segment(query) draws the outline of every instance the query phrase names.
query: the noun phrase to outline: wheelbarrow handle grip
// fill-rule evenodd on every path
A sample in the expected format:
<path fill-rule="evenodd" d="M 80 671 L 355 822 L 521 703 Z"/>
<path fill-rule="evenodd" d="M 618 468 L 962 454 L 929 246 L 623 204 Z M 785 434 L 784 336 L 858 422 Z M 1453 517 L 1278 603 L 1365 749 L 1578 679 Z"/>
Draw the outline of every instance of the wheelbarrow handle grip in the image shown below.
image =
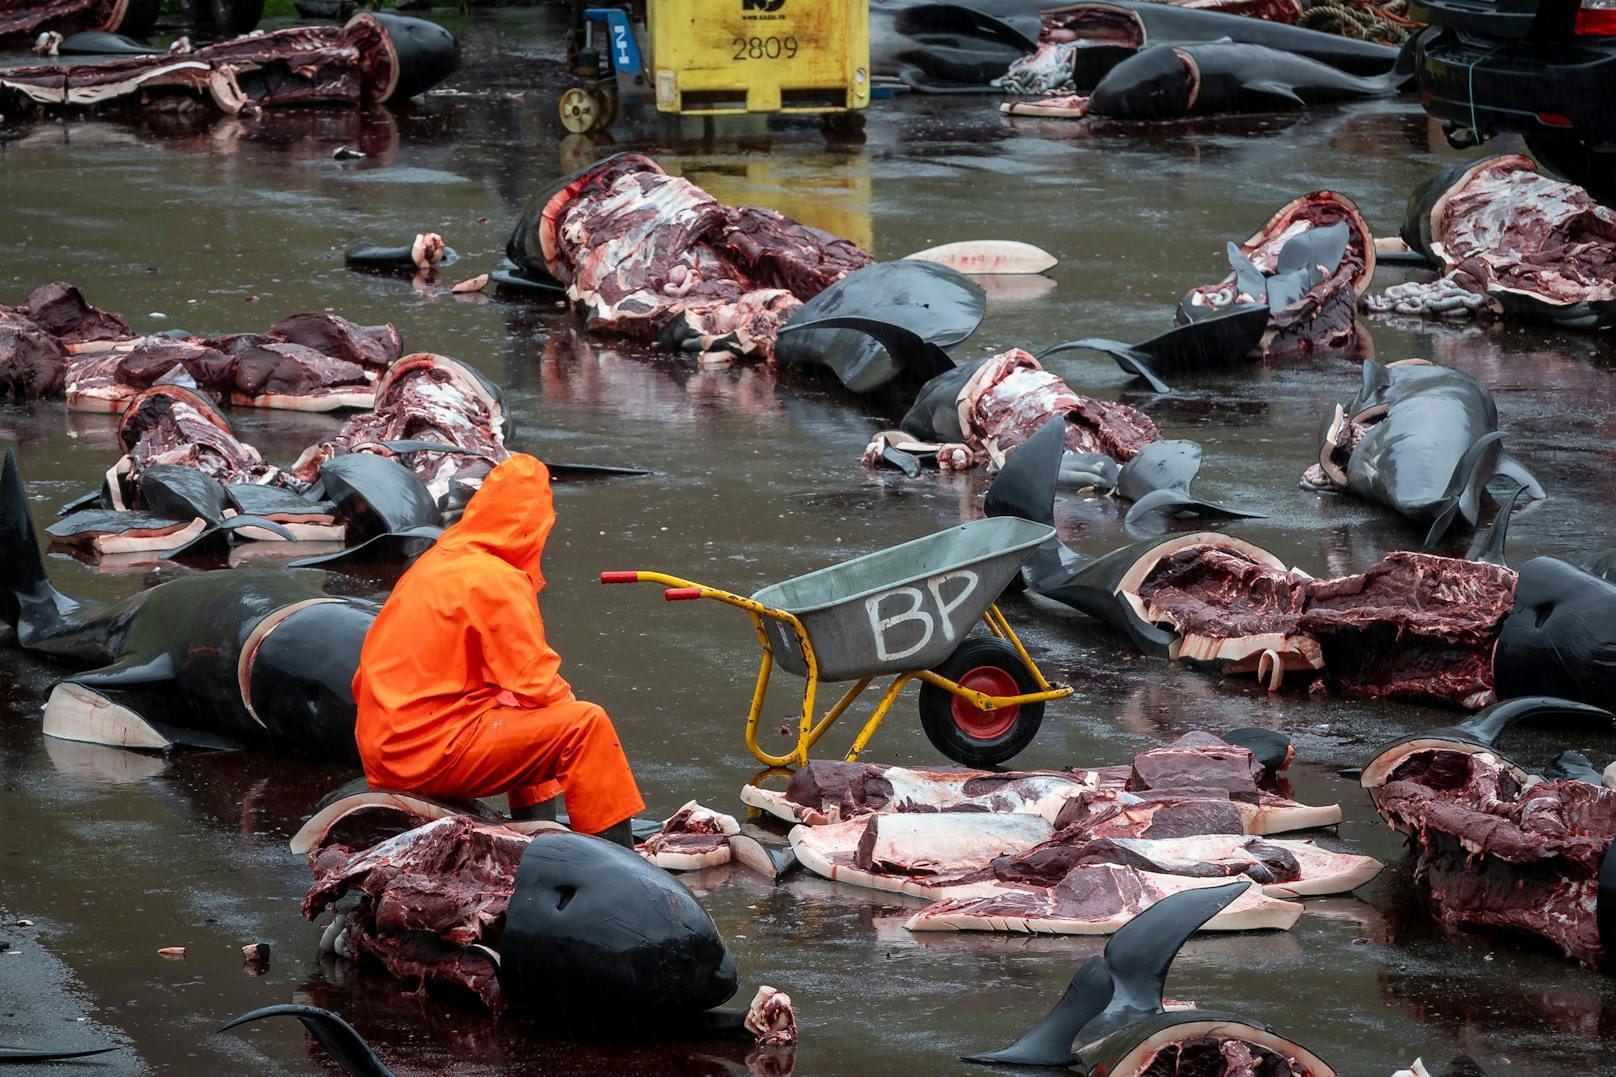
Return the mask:
<path fill-rule="evenodd" d="M 600 575 L 600 583 L 605 584 L 632 583 L 638 582 L 639 573 L 635 571 L 602 571 Z"/>
<path fill-rule="evenodd" d="M 699 599 L 703 597 L 703 593 L 700 588 L 691 587 L 687 588 L 667 588 L 663 594 L 666 601 L 673 601 Z"/>

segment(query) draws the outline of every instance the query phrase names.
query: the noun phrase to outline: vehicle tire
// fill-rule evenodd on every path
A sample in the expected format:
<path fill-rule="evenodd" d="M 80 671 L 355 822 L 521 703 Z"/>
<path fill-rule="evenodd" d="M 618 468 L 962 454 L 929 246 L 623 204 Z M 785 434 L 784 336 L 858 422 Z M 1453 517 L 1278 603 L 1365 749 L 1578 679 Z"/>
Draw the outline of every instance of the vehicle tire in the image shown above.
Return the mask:
<path fill-rule="evenodd" d="M 1608 205 L 1616 205 L 1616 149 L 1594 149 L 1572 137 L 1544 132 L 1534 132 L 1524 136 L 1527 147 L 1535 158 L 1550 170 L 1569 181 L 1586 188 L 1593 197 Z"/>
<path fill-rule="evenodd" d="M 256 28 L 262 17 L 264 0 L 209 0 L 208 6 L 211 13 L 213 27 L 220 38 L 231 38 L 246 34 Z"/>
<path fill-rule="evenodd" d="M 988 712 L 979 710 L 967 700 L 931 683 L 922 683 L 918 703 L 922 726 L 933 746 L 954 762 L 975 767 L 994 767 L 1011 759 L 1026 747 L 1037 734 L 1044 714 L 1045 703 L 1021 704 Z M 963 686 L 991 695 L 1006 696 L 1039 691 L 1037 680 L 1012 643 L 995 637 L 970 637 L 949 657 L 933 671 Z"/>
<path fill-rule="evenodd" d="M 605 85 L 592 89 L 593 95 L 596 99 L 599 110 L 599 119 L 596 130 L 604 130 L 610 126 L 616 117 L 618 97 L 615 86 Z"/>

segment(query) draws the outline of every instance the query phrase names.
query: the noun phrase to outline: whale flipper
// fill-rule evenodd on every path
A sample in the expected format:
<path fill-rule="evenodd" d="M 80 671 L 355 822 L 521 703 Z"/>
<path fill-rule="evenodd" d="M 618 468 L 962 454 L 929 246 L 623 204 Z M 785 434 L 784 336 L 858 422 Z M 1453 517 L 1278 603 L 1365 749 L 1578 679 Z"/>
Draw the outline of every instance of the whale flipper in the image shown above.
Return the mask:
<path fill-rule="evenodd" d="M 1132 345 L 1106 338 L 1084 338 L 1051 345 L 1034 356 L 1040 362 L 1063 351 L 1083 349 L 1100 351 L 1112 356 L 1123 370 L 1149 383 L 1155 392 L 1162 393 L 1171 392 L 1170 388 L 1152 368 L 1149 355 Z"/>
<path fill-rule="evenodd" d="M 1102 956 L 1096 955 L 1086 961 L 1070 982 L 1057 1003 L 1041 1021 L 1010 1046 L 997 1051 L 962 1057 L 967 1062 L 1050 1068 L 1070 1067 L 1076 1060 L 1071 1047 L 1079 1031 L 1102 1012 L 1110 1001 L 1113 987 L 1110 973 Z"/>
<path fill-rule="evenodd" d="M 75 674 L 68 679 L 75 683 L 89 687 L 108 689 L 145 687 L 173 682 L 176 674 L 176 664 L 173 656 L 167 652 L 153 656 L 132 655 L 113 665 Z"/>
<path fill-rule="evenodd" d="M 1551 780 L 1571 780 L 1580 781 L 1595 785 L 1602 785 L 1603 772 L 1596 767 L 1582 754 L 1573 750 L 1564 751 L 1541 772 L 1545 778 Z"/>
<path fill-rule="evenodd" d="M 1495 475 L 1507 478 L 1518 484 L 1526 490 L 1529 498 L 1533 500 L 1541 500 L 1546 498 L 1546 491 L 1527 468 L 1507 452 L 1501 452 L 1495 470 Z"/>
<path fill-rule="evenodd" d="M 296 541 L 296 535 L 279 523 L 261 517 L 249 515 L 239 515 L 227 519 L 209 528 L 189 541 L 160 555 L 166 560 L 177 561 L 192 559 L 217 560 L 228 556 L 231 544 L 231 536 L 237 530 L 246 527 L 258 527 L 268 531 L 287 541 Z"/>
<path fill-rule="evenodd" d="M 1205 517 L 1238 518 L 1265 518 L 1263 514 L 1221 505 L 1196 498 L 1187 489 L 1170 488 L 1151 491 L 1133 503 L 1124 519 L 1125 525 L 1134 526 L 1153 515 L 1168 518 L 1184 513 L 1192 513 Z"/>
<path fill-rule="evenodd" d="M 217 1030 L 223 1032 L 247 1023 L 270 1017 L 284 1016 L 296 1017 L 345 1072 L 360 1077 L 394 1077 L 393 1073 L 376 1055 L 370 1046 L 356 1030 L 338 1015 L 327 1010 L 307 1005 L 282 1004 L 265 1007 L 240 1015 Z"/>
<path fill-rule="evenodd" d="M 430 525 L 421 525 L 375 535 L 356 545 L 333 553 L 302 558 L 286 563 L 291 568 L 319 567 L 324 568 L 352 564 L 408 564 L 436 542 L 444 529 Z"/>
<path fill-rule="evenodd" d="M 12 449 L 8 448 L 0 468 L 0 617 L 22 637 L 48 633 L 81 608 L 79 604 L 56 591 L 49 580 L 40 551 L 23 481 Z"/>
<path fill-rule="evenodd" d="M 121 1050 L 121 1047 L 113 1046 L 90 1049 L 56 1051 L 44 1050 L 35 1050 L 0 1047 L 0 1065 L 17 1063 L 48 1062 L 88 1057 Z"/>
<path fill-rule="evenodd" d="M 1480 497 L 1492 472 L 1482 473 L 1487 450 L 1508 436 L 1505 432 L 1495 430 L 1476 439 L 1463 455 L 1455 467 L 1441 501 L 1442 507 L 1431 525 L 1424 542 L 1424 549 L 1431 550 L 1451 527 L 1456 516 L 1462 513 L 1467 521 L 1474 524 L 1479 513 Z"/>
<path fill-rule="evenodd" d="M 1247 92 L 1260 95 L 1276 97 L 1298 108 L 1305 108 L 1307 103 L 1290 87 L 1280 82 L 1273 80 L 1255 80 L 1242 85 Z"/>
<path fill-rule="evenodd" d="M 1464 739 L 1481 746 L 1494 747 L 1499 737 L 1515 723 L 1523 718 L 1564 717 L 1577 718 L 1600 717 L 1616 722 L 1616 716 L 1603 708 L 1562 698 L 1546 696 L 1531 696 L 1511 699 L 1486 707 L 1464 722 L 1446 731 L 1461 734 Z"/>
<path fill-rule="evenodd" d="M 1509 527 L 1515 506 L 1528 491 L 1525 486 L 1517 485 L 1506 501 L 1501 502 L 1497 514 L 1481 542 L 1475 546 L 1470 559 L 1486 563 L 1507 567 L 1506 546 Z"/>

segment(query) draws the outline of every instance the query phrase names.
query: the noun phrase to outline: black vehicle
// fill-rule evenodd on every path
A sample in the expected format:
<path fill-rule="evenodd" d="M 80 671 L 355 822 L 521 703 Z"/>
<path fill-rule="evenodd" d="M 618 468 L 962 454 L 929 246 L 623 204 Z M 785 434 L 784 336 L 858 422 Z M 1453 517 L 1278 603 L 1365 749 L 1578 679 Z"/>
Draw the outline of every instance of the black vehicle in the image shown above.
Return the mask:
<path fill-rule="evenodd" d="M 1420 0 L 1411 0 L 1408 17 L 1430 24 L 1414 44 L 1419 93 L 1426 112 L 1445 121 L 1446 137 L 1456 146 L 1474 145 L 1503 132 L 1520 133 L 1539 161 L 1606 200 L 1616 195 L 1616 44 L 1616 0 Z"/>

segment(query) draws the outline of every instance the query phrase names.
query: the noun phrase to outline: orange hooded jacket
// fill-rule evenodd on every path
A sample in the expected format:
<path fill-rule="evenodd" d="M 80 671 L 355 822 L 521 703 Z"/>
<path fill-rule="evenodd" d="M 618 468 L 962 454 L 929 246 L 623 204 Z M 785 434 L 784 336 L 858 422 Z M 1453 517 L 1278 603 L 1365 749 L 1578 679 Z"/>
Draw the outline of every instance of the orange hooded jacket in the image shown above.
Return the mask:
<path fill-rule="evenodd" d="M 418 789 L 449 768 L 484 714 L 501 706 L 540 709 L 575 699 L 569 685 L 559 674 L 560 657 L 547 643 L 535 596 L 544 586 L 539 560 L 555 518 L 547 468 L 532 456 L 518 454 L 496 466 L 457 522 L 405 572 L 367 635 L 352 686 L 358 709 L 355 735 L 371 784 Z"/>

